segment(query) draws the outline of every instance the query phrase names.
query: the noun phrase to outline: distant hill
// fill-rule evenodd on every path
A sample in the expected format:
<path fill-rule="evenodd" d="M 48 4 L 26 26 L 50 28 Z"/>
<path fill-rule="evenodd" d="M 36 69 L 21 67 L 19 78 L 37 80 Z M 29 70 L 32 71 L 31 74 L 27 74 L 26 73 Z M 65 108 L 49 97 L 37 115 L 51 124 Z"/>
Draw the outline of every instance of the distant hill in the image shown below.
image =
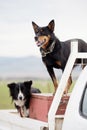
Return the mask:
<path fill-rule="evenodd" d="M 42 59 L 38 57 L 33 56 L 29 56 L 27 57 L 23 57 L 19 58 L 13 57 L 0 57 L 0 78 L 11 78 L 26 77 L 41 78 L 50 78 L 50 77 L 43 63 L 42 64 Z M 62 71 L 58 70 L 56 72 L 57 77 L 60 77 L 61 76 L 61 72 Z M 75 69 L 75 74 L 76 76 L 79 71 L 79 69 Z"/>
<path fill-rule="evenodd" d="M 23 57 L 19 58 L 13 57 L 0 57 L 0 77 L 8 78 L 9 77 L 29 77 L 27 76 L 32 77 L 41 77 L 39 76 L 43 77 L 45 72 L 46 71 L 44 66 L 41 60 L 41 58 L 32 56 L 28 56 L 30 57 Z"/>

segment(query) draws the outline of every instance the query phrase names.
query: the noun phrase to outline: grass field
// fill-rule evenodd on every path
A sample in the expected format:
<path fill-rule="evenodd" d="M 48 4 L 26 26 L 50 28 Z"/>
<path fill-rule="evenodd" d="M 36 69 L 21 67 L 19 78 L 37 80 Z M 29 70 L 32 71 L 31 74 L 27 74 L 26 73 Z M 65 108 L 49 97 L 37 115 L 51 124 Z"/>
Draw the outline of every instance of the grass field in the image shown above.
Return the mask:
<path fill-rule="evenodd" d="M 14 108 L 14 106 L 12 102 L 11 98 L 9 94 L 9 90 L 7 86 L 7 83 L 10 81 L 0 81 L 0 109 L 9 109 Z M 53 93 L 54 92 L 54 88 L 52 83 L 50 79 L 50 82 L 49 80 L 45 81 L 47 80 L 37 80 L 33 81 L 33 86 L 40 89 L 42 93 Z M 73 85 L 72 85 L 70 89 L 70 93 L 72 91 Z"/>
<path fill-rule="evenodd" d="M 13 103 L 12 105 L 11 99 L 9 95 L 8 88 L 6 86 L 6 82 L 0 82 L 0 109 L 6 109 L 13 108 Z"/>

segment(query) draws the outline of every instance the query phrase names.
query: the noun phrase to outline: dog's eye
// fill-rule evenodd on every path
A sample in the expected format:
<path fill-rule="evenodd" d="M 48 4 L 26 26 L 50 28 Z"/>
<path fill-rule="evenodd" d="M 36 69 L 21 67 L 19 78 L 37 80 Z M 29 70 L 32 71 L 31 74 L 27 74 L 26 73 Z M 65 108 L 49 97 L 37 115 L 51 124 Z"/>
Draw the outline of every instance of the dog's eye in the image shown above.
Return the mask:
<path fill-rule="evenodd" d="M 43 32 L 43 29 L 39 30 L 42 32 Z"/>
<path fill-rule="evenodd" d="M 43 32 L 43 29 L 41 29 L 41 32 Z"/>
<path fill-rule="evenodd" d="M 36 33 L 40 32 L 38 31 L 40 30 L 36 29 Z"/>
<path fill-rule="evenodd" d="M 39 40 L 38 39 L 38 37 L 35 37 L 35 41 Z"/>
<path fill-rule="evenodd" d="M 24 87 L 21 87 L 21 91 L 23 92 L 24 91 Z"/>
<path fill-rule="evenodd" d="M 19 88 L 17 87 L 16 86 L 16 91 L 19 92 Z"/>

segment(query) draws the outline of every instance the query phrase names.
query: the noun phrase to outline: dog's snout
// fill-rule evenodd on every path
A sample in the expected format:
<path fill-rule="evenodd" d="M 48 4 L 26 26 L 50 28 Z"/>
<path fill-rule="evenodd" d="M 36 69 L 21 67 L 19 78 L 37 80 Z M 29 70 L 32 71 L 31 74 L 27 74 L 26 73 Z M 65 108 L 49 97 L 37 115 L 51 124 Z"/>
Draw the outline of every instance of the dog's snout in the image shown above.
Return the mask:
<path fill-rule="evenodd" d="M 22 100 L 23 99 L 22 96 L 19 96 L 19 99 Z"/>
<path fill-rule="evenodd" d="M 35 37 L 35 41 L 39 40 L 38 39 L 38 37 Z"/>
<path fill-rule="evenodd" d="M 24 100 L 24 96 L 22 92 L 20 91 L 18 95 L 18 100 Z"/>

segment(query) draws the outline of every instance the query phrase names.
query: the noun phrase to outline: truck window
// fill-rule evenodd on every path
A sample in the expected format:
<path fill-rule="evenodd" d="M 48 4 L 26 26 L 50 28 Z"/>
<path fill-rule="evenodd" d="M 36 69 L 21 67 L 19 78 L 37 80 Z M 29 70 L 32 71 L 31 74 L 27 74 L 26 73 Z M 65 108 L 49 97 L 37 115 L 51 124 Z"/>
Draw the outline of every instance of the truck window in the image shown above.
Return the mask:
<path fill-rule="evenodd" d="M 83 94 L 80 106 L 80 109 L 81 115 L 87 118 L 87 82 L 83 93 Z"/>

